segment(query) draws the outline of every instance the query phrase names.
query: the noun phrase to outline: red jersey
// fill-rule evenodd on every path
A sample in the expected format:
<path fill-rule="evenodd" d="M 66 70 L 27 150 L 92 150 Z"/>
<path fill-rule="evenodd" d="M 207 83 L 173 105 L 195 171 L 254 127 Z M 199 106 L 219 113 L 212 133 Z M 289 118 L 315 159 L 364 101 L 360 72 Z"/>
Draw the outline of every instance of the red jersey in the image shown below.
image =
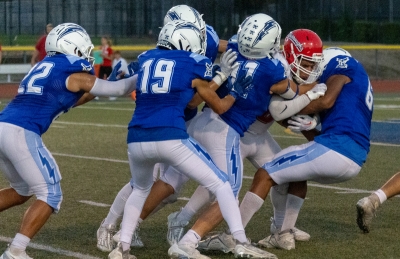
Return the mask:
<path fill-rule="evenodd" d="M 43 60 L 46 56 L 45 44 L 47 35 L 43 35 L 38 41 L 35 47 L 35 48 L 39 53 L 38 57 L 38 61 L 39 61 Z"/>
<path fill-rule="evenodd" d="M 113 51 L 107 44 L 106 46 L 102 46 L 101 49 L 103 55 L 110 56 L 112 55 Z M 113 60 L 109 59 L 103 57 L 103 63 L 100 65 L 105 66 L 111 67 L 112 65 L 112 61 Z"/>

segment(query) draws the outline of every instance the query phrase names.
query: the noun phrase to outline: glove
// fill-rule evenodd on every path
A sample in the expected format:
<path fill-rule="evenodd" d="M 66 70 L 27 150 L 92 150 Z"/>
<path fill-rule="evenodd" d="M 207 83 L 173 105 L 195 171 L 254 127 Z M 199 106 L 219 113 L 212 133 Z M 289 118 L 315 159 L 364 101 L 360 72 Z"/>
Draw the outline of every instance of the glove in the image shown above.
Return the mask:
<path fill-rule="evenodd" d="M 319 120 L 316 115 L 312 117 L 308 115 L 294 115 L 296 116 L 292 116 L 288 121 L 289 126 L 287 127 L 291 130 L 295 132 L 308 131 L 314 129 L 317 125 Z"/>
<path fill-rule="evenodd" d="M 239 97 L 245 99 L 247 98 L 248 93 L 251 89 L 252 87 L 251 82 L 252 84 L 252 78 L 251 76 L 247 76 L 247 78 L 244 73 L 243 75 L 238 78 L 232 86 L 232 87 L 229 94 L 233 96 L 236 100 Z"/>
<path fill-rule="evenodd" d="M 312 101 L 319 98 L 319 97 L 324 96 L 325 93 L 327 89 L 327 86 L 323 83 L 319 83 L 321 84 L 316 84 L 313 88 L 306 93 L 306 94 L 311 101 Z"/>
<path fill-rule="evenodd" d="M 217 72 L 220 71 L 221 71 L 221 69 L 219 65 L 215 64 L 214 64 L 212 68 L 212 77 L 216 76 Z"/>
<path fill-rule="evenodd" d="M 129 64 L 128 63 L 127 69 L 128 67 L 129 74 L 125 74 L 124 77 L 127 78 L 132 76 L 140 69 L 139 64 L 139 62 L 138 61 L 134 61 Z"/>
<path fill-rule="evenodd" d="M 122 71 L 120 71 L 121 65 L 121 61 L 117 63 L 113 69 L 111 73 L 107 79 L 109 81 L 116 81 L 122 78 L 120 76 L 122 73 Z"/>
<path fill-rule="evenodd" d="M 221 71 L 217 71 L 216 73 L 220 75 L 222 80 L 223 81 L 224 81 L 228 78 L 232 71 L 236 69 L 239 65 L 239 63 L 233 63 L 235 62 L 238 54 L 230 49 L 229 50 L 222 54 L 220 60 L 220 65 Z"/>

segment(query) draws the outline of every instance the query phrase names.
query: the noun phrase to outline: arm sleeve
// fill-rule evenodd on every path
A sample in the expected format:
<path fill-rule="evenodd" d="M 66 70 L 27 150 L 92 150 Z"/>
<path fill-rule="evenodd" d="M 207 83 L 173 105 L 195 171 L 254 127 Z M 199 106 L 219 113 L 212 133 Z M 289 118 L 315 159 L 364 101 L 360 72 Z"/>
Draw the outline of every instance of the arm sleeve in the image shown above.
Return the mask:
<path fill-rule="evenodd" d="M 116 81 L 110 81 L 104 80 L 97 78 L 91 90 L 90 91 L 91 94 L 95 96 L 120 96 L 131 93 L 132 91 L 136 90 L 137 76 L 138 75 L 134 75 L 134 76 L 124 79 Z"/>
<path fill-rule="evenodd" d="M 295 98 L 291 100 L 286 100 L 281 97 L 277 95 L 273 95 L 271 98 L 269 106 L 269 110 L 271 114 L 275 121 L 280 121 L 284 119 L 288 118 L 296 114 L 297 113 L 310 103 L 310 99 L 306 95 L 302 95 Z"/>

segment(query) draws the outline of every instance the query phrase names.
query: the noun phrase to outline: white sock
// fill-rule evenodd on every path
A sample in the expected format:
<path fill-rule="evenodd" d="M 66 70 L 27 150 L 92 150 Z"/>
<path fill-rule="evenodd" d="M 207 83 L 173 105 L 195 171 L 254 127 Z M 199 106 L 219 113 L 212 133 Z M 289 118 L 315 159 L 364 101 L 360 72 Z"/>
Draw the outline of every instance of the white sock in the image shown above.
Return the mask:
<path fill-rule="evenodd" d="M 121 230 L 120 243 L 124 242 L 130 245 L 132 237 L 136 227 L 144 204 L 151 190 L 151 186 L 146 189 L 133 189 L 133 190 L 126 203 L 124 210 L 124 214 L 121 226 Z"/>
<path fill-rule="evenodd" d="M 247 241 L 242 222 L 239 208 L 237 202 L 230 185 L 229 182 L 225 182 L 223 185 L 216 190 L 215 195 L 217 198 L 220 209 L 225 221 L 228 224 L 230 231 L 235 239 L 242 243 L 246 243 Z"/>
<path fill-rule="evenodd" d="M 109 212 L 102 225 L 104 227 L 110 225 L 116 225 L 118 220 L 122 217 L 124 210 L 125 205 L 127 200 L 132 192 L 132 188 L 129 182 L 118 192 L 118 193 L 109 211 Z"/>
<path fill-rule="evenodd" d="M 181 212 L 177 215 L 177 219 L 181 221 L 190 221 L 191 219 L 198 211 L 212 200 L 214 199 L 214 197 L 207 189 L 202 186 L 199 186 L 193 194 L 186 205 L 182 208 Z"/>
<path fill-rule="evenodd" d="M 178 243 L 181 244 L 189 244 L 187 243 L 194 244 L 198 244 L 201 239 L 201 238 L 194 230 L 190 229 L 181 239 Z"/>
<path fill-rule="evenodd" d="M 275 226 L 279 228 L 282 226 L 285 216 L 286 210 L 287 194 L 287 190 L 286 188 L 286 193 L 282 194 L 283 193 L 279 191 L 276 189 L 280 187 L 278 186 L 273 186 L 270 190 L 270 196 L 273 207 L 274 216 Z"/>
<path fill-rule="evenodd" d="M 247 191 L 241 203 L 239 208 L 240 210 L 243 227 L 245 228 L 252 217 L 261 207 L 264 201 L 264 200 L 254 193 Z"/>
<path fill-rule="evenodd" d="M 25 251 L 27 246 L 30 241 L 30 238 L 22 234 L 18 233 L 17 233 L 14 238 L 10 246 L 11 252 L 15 255 L 17 255 L 19 249 L 22 253 L 22 251 Z"/>
<path fill-rule="evenodd" d="M 288 194 L 286 206 L 286 211 L 285 218 L 282 225 L 281 231 L 283 231 L 289 229 L 293 229 L 297 220 L 299 212 L 303 204 L 304 201 L 305 200 L 297 196 L 290 194 Z"/>
<path fill-rule="evenodd" d="M 387 200 L 387 197 L 385 193 L 380 189 L 374 192 L 378 197 L 380 201 L 380 205 L 381 204 Z"/>

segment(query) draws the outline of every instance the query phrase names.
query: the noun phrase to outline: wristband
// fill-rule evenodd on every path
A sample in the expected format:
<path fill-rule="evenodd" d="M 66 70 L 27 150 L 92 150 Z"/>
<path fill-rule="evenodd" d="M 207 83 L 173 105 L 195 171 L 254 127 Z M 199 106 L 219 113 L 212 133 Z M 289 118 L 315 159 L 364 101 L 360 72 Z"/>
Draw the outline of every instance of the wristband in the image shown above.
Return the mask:
<path fill-rule="evenodd" d="M 213 78 L 212 80 L 219 86 L 221 86 L 224 81 L 223 79 L 222 81 L 222 76 L 218 74 L 216 74 Z"/>

